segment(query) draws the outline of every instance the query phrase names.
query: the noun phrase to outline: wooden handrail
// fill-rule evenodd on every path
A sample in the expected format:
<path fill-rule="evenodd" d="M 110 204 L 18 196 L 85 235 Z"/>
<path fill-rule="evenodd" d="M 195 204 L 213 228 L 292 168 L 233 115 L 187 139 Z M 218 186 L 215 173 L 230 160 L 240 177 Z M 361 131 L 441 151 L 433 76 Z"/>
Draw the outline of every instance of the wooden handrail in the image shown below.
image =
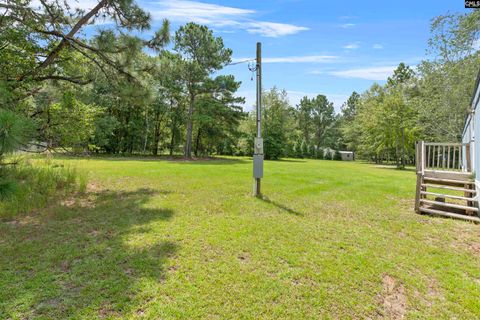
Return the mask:
<path fill-rule="evenodd" d="M 418 163 L 417 166 L 417 173 L 424 174 L 425 170 L 454 171 L 471 172 L 472 166 L 470 156 L 470 142 L 464 143 L 440 143 L 419 141 L 417 144 L 416 159 Z"/>
<path fill-rule="evenodd" d="M 470 143 L 444 143 L 428 142 L 424 142 L 424 145 L 427 146 L 464 146 L 468 144 Z"/>

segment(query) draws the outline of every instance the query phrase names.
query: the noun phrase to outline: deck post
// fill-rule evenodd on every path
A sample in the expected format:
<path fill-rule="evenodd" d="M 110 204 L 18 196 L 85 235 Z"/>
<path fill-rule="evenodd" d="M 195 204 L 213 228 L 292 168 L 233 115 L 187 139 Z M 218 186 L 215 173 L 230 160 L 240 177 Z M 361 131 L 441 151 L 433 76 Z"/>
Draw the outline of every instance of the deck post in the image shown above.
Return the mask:
<path fill-rule="evenodd" d="M 468 172 L 472 172 L 471 163 L 470 145 L 470 142 L 465 145 L 466 167 L 466 171 Z"/>
<path fill-rule="evenodd" d="M 417 179 L 416 188 L 415 207 L 415 211 L 416 213 L 420 213 L 420 203 L 421 191 L 423 179 L 424 169 L 425 169 L 423 156 L 424 148 L 424 141 L 420 141 L 416 143 L 416 169 Z"/>
<path fill-rule="evenodd" d="M 422 176 L 425 172 L 425 145 L 424 141 L 420 141 L 420 158 L 421 170 Z"/>

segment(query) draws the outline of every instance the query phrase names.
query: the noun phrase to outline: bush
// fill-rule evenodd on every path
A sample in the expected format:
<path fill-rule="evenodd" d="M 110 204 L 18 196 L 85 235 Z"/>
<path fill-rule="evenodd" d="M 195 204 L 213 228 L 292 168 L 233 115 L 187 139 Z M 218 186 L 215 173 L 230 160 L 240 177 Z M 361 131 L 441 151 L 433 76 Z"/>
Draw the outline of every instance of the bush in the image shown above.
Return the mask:
<path fill-rule="evenodd" d="M 340 152 L 337 150 L 334 155 L 333 160 L 341 161 L 342 159 Z"/>
<path fill-rule="evenodd" d="M 324 159 L 324 152 L 323 148 L 318 148 L 316 151 L 316 158 L 322 160 Z"/>
<path fill-rule="evenodd" d="M 309 148 L 309 158 L 315 159 L 316 157 L 316 152 L 317 154 L 316 147 L 314 144 L 311 144 Z"/>
<path fill-rule="evenodd" d="M 80 173 L 74 168 L 60 164 L 47 161 L 36 160 L 32 162 L 25 161 L 15 166 L 5 166 L 0 169 L 0 218 L 11 217 L 21 213 L 27 213 L 35 209 L 39 209 L 45 207 L 51 200 L 64 197 L 75 192 L 83 192 L 86 190 L 87 180 L 85 175 Z"/>
<path fill-rule="evenodd" d="M 0 109 L 0 162 L 5 155 L 13 152 L 23 145 L 26 144 L 33 134 L 33 124 L 31 120 L 23 116 L 8 110 Z"/>
<path fill-rule="evenodd" d="M 294 157 L 297 158 L 303 158 L 303 152 L 302 147 L 303 141 L 298 140 L 295 144 L 295 153 Z"/>

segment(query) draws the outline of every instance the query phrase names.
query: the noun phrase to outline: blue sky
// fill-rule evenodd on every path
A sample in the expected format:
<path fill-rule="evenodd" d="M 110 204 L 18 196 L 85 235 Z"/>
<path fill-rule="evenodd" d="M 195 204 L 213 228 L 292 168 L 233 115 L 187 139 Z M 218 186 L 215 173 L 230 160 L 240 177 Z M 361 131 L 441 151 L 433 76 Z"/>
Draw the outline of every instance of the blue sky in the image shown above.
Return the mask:
<path fill-rule="evenodd" d="M 461 0 L 437 0 L 369 1 L 347 0 L 340 1 L 304 0 L 257 1 L 205 0 L 200 1 L 138 0 L 141 7 L 152 13 L 154 29 L 164 17 L 171 21 L 173 31 L 186 22 L 191 21 L 207 25 L 234 51 L 233 60 L 237 61 L 255 56 L 255 47 L 257 40 L 263 43 L 263 84 L 266 89 L 276 86 L 287 91 L 292 104 L 296 104 L 303 95 L 325 94 L 335 105 L 337 111 L 352 91 L 362 92 L 376 81 L 382 84 L 398 63 L 403 62 L 413 66 L 426 57 L 427 41 L 429 37 L 431 18 L 449 12 L 467 12 Z M 239 94 L 246 97 L 245 109 L 250 110 L 254 102 L 255 82 L 250 80 L 251 75 L 245 63 L 227 67 L 222 73 L 233 73 L 242 84 Z M 95 0 L 79 1 L 83 7 Z"/>

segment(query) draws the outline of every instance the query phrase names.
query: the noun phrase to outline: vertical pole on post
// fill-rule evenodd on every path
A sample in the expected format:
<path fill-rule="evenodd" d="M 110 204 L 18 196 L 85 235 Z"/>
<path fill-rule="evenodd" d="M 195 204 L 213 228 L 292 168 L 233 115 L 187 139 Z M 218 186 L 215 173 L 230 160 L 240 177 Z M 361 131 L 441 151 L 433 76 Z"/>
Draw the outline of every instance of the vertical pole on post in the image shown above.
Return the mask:
<path fill-rule="evenodd" d="M 420 141 L 416 143 L 416 170 L 417 178 L 416 187 L 415 208 L 415 212 L 420 213 L 420 199 L 422 198 L 421 191 L 423 191 L 422 184 L 423 184 L 424 168 L 424 141 Z"/>
<path fill-rule="evenodd" d="M 261 51 L 261 43 L 257 41 L 256 50 L 256 122 L 257 134 L 254 142 L 253 169 L 254 184 L 253 193 L 255 197 L 260 197 L 261 193 L 261 179 L 263 176 L 263 141 L 261 135 L 261 102 L 262 86 L 261 82 L 262 78 Z"/>

